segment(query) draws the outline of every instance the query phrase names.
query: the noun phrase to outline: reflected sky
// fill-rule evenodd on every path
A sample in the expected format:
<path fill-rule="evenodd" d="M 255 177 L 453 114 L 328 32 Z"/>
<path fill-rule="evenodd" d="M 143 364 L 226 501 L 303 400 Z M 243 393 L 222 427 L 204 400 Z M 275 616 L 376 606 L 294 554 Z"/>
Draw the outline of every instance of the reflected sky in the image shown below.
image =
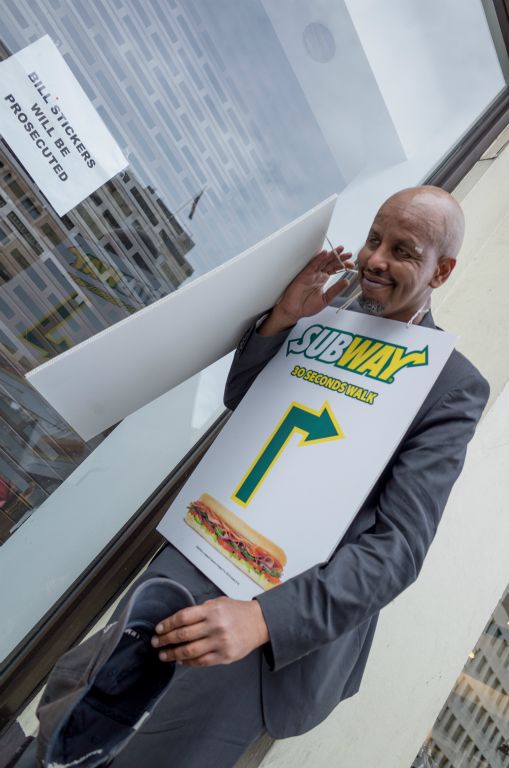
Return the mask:
<path fill-rule="evenodd" d="M 156 188 L 165 201 L 186 222 L 192 199 L 202 188 L 206 189 L 190 225 L 196 245 L 189 257 L 198 274 L 216 266 L 302 213 L 321 200 L 344 187 L 344 179 L 260 1 L 236 3 L 229 0 L 190 2 L 128 2 L 50 3 L 43 23 L 35 21 L 31 2 L 22 0 L 15 8 L 11 3 L 3 39 L 14 51 L 48 31 L 117 140 L 140 181 Z M 302 57 L 309 57 L 303 44 Z"/>

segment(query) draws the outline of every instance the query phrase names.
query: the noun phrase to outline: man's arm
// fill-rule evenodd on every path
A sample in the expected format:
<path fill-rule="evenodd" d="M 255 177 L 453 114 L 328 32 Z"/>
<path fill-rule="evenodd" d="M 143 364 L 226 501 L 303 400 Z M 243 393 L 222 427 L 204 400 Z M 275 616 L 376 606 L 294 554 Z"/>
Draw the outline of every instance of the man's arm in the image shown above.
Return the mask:
<path fill-rule="evenodd" d="M 234 410 L 242 399 L 258 375 L 279 350 L 290 332 L 290 328 L 283 330 L 273 336 L 263 336 L 254 324 L 248 330 L 239 343 L 226 382 L 224 396 L 224 403 L 227 408 Z"/>
<path fill-rule="evenodd" d="M 446 393 L 405 441 L 379 498 L 373 527 L 353 541 L 339 547 L 327 563 L 317 565 L 256 598 L 261 606 L 270 636 L 273 665 L 276 670 L 315 650 L 364 622 L 397 596 L 416 579 L 433 538 L 452 487 L 463 466 L 467 445 L 473 434 L 489 394 L 487 382 L 476 372 L 459 383 L 455 389 Z"/>

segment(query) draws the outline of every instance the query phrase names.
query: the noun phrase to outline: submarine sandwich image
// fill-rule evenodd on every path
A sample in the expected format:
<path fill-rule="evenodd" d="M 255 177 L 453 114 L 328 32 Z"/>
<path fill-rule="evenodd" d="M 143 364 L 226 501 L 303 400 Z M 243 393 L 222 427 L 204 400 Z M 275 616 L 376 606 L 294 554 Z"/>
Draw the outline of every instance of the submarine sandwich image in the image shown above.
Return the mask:
<path fill-rule="evenodd" d="M 204 538 L 217 550 L 229 558 L 237 567 L 265 590 L 272 588 L 281 582 L 282 573 L 287 561 L 284 551 L 274 543 L 252 528 L 244 521 L 208 494 L 202 494 L 197 501 L 190 503 L 185 519 L 186 523 Z"/>

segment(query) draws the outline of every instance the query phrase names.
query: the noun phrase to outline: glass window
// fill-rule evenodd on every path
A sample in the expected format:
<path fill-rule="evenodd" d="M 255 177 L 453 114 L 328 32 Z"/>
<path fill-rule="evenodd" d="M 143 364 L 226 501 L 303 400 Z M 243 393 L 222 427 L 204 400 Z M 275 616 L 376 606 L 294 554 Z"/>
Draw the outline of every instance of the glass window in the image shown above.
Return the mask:
<path fill-rule="evenodd" d="M 0 558 L 13 587 L 1 597 L 0 608 L 11 619 L 1 638 L 0 655 L 5 656 L 122 528 L 222 411 L 221 397 L 229 360 L 222 360 L 134 414 L 109 434 L 85 443 L 25 382 L 25 372 L 132 314 L 241 252 L 335 192 L 340 194 L 330 237 L 352 249 L 359 247 L 374 209 L 389 193 L 425 179 L 506 85 L 480 0 L 456 0 L 431 6 L 401 0 L 369 5 L 348 0 L 300 3 L 290 15 L 287 4 L 260 0 L 176 0 L 170 3 L 128 0 L 90 0 L 86 3 L 20 0 L 3 6 L 0 59 L 49 33 L 129 161 L 129 166 L 65 215 L 58 217 L 8 147 L 0 143 L 0 227 L 8 236 L 2 243 L 0 382 L 6 445 L 0 466 Z M 451 25 L 456 29 L 454 51 L 448 42 Z M 197 307 L 205 321 L 208 307 Z"/>

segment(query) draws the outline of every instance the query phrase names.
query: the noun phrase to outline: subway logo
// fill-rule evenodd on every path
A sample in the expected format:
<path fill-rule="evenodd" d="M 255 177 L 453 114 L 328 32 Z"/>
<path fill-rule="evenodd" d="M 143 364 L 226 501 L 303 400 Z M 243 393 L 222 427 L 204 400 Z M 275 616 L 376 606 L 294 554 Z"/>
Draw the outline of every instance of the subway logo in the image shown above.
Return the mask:
<path fill-rule="evenodd" d="M 407 367 L 423 366 L 428 364 L 428 348 L 410 351 L 405 347 L 385 342 L 377 339 L 349 333 L 341 330 L 314 324 L 306 329 L 299 338 L 289 339 L 286 355 L 303 355 L 307 358 L 315 360 L 387 383 L 393 383 L 396 373 Z"/>

